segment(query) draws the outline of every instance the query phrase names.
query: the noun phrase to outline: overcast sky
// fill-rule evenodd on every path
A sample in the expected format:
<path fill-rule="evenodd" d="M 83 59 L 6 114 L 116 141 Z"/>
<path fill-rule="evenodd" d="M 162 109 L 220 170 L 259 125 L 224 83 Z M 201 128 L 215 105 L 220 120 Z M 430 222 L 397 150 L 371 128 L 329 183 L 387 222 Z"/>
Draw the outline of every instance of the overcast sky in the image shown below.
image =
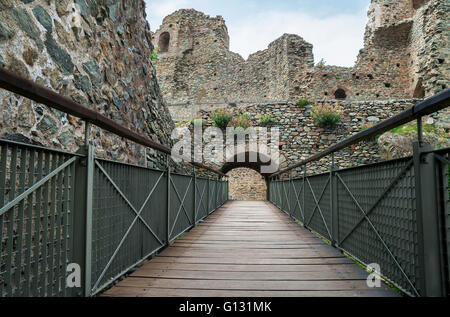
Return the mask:
<path fill-rule="evenodd" d="M 285 33 L 292 33 L 300 35 L 308 42 L 313 44 L 316 63 L 323 58 L 328 65 L 347 66 L 353 66 L 359 50 L 363 47 L 363 39 L 367 17 L 367 10 L 371 0 L 230 0 L 146 0 L 147 6 L 147 16 L 152 31 L 158 30 L 164 17 L 179 9 L 192 8 L 212 16 L 221 15 L 225 20 L 230 36 L 230 49 L 246 58 L 250 54 L 267 48 L 268 44 Z"/>

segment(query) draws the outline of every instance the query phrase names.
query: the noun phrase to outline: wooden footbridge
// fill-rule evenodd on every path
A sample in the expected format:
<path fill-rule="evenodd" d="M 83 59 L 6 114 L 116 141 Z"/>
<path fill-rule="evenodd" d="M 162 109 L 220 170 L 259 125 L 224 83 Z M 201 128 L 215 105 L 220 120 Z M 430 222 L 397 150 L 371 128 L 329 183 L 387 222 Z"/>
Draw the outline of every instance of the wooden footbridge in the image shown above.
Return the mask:
<path fill-rule="evenodd" d="M 384 284 L 379 288 L 370 288 L 367 284 L 368 273 L 338 251 L 295 223 L 292 219 L 269 202 L 237 201 L 229 201 L 205 220 L 135 272 L 112 288 L 105 292 L 101 296 L 150 296 L 243 297 L 342 296 L 399 296 Z"/>
<path fill-rule="evenodd" d="M 268 186 L 268 202 L 228 202 L 228 183 L 223 172 L 201 164 L 192 164 L 192 174 L 185 175 L 174 174 L 169 165 L 162 171 L 97 158 L 88 136 L 85 146 L 76 154 L 0 139 L 0 296 L 332 296 L 398 296 L 398 292 L 367 278 L 377 275 L 409 296 L 447 296 L 450 288 L 450 214 L 449 183 L 450 149 L 435 150 L 423 141 L 421 117 L 450 106 L 450 89 L 357 134 L 307 159 L 266 177 Z M 0 87 L 86 121 L 86 132 L 93 125 L 170 156 L 172 150 L 126 128 L 100 114 L 0 67 Z M 414 155 L 410 157 L 347 169 L 337 169 L 334 163 L 334 152 L 417 119 L 418 141 L 414 145 Z M 330 171 L 312 176 L 307 164 L 330 156 Z M 216 176 L 199 177 L 199 168 Z M 299 177 L 291 178 L 293 168 L 301 172 Z"/>

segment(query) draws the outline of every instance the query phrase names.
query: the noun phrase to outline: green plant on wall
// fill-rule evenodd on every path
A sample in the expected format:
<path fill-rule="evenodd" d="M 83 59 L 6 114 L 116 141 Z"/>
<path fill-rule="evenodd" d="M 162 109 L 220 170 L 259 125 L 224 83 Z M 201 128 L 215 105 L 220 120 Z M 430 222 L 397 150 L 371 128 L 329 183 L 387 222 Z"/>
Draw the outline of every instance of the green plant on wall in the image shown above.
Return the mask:
<path fill-rule="evenodd" d="M 300 107 L 306 107 L 308 105 L 312 105 L 313 103 L 307 99 L 301 99 L 303 98 L 299 99 L 296 103 L 297 106 Z"/>
<path fill-rule="evenodd" d="M 326 66 L 326 61 L 322 58 L 316 65 L 316 66 L 321 67 Z"/>
<path fill-rule="evenodd" d="M 152 55 L 151 60 L 153 65 L 155 66 L 157 62 L 158 58 L 158 55 L 160 50 L 160 46 L 159 45 L 152 51 Z"/>
<path fill-rule="evenodd" d="M 245 130 L 252 126 L 252 123 L 248 116 L 244 115 L 240 115 L 242 116 L 234 117 L 233 117 L 229 125 L 230 126 L 240 130 Z"/>
<path fill-rule="evenodd" d="M 200 118 L 195 118 L 191 120 L 191 125 L 194 126 L 199 126 L 203 127 L 205 124 L 204 120 Z"/>
<path fill-rule="evenodd" d="M 359 129 L 360 132 L 368 129 L 372 127 L 373 125 L 374 127 L 374 123 L 368 122 L 364 122 L 366 123 L 362 123 Z"/>
<path fill-rule="evenodd" d="M 342 110 L 337 102 L 334 106 L 330 104 L 326 103 L 324 104 L 319 104 L 314 106 L 311 110 L 311 115 L 315 123 L 322 126 L 335 126 L 341 120 Z"/>
<path fill-rule="evenodd" d="M 218 109 L 212 112 L 211 115 L 211 119 L 216 127 L 223 129 L 225 129 L 229 124 L 233 118 L 233 114 L 232 111 L 230 111 L 224 108 L 220 109 Z"/>
<path fill-rule="evenodd" d="M 276 123 L 277 121 L 277 119 L 273 117 L 269 114 L 263 114 L 259 119 L 260 124 L 264 126 L 270 125 Z"/>

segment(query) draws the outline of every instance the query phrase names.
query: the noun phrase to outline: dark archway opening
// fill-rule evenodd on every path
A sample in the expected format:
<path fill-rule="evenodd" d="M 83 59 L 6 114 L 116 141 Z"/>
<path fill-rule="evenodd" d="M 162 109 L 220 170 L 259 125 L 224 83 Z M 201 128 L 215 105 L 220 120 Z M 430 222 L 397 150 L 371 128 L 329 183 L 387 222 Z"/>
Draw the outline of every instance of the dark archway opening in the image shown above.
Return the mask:
<path fill-rule="evenodd" d="M 346 94 L 345 90 L 344 90 L 340 88 L 336 90 L 334 94 L 336 100 L 337 99 L 345 99 L 347 98 L 347 94 Z"/>
<path fill-rule="evenodd" d="M 165 32 L 161 34 L 159 38 L 159 42 L 158 43 L 160 48 L 160 52 L 168 52 L 170 43 L 170 34 L 167 32 Z"/>
<path fill-rule="evenodd" d="M 422 81 L 423 80 L 419 79 L 414 90 L 413 97 L 414 98 L 418 98 L 423 99 L 425 96 L 425 89 L 423 88 Z"/>
<path fill-rule="evenodd" d="M 417 9 L 416 10 L 423 6 L 424 5 L 426 1 L 424 0 L 412 0 L 412 3 L 413 9 Z"/>

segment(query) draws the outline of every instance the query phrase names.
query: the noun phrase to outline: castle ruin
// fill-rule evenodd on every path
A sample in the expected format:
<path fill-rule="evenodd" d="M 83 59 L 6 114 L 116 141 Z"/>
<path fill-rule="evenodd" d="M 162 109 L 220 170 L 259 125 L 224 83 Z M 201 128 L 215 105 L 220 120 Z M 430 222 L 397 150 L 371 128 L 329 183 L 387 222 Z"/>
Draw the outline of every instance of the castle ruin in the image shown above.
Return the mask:
<path fill-rule="evenodd" d="M 370 100 L 394 98 L 422 98 L 430 96 L 448 88 L 450 73 L 448 50 L 449 36 L 449 3 L 443 0 L 372 0 L 368 14 L 369 20 L 365 30 L 364 47 L 360 51 L 354 68 L 322 65 L 315 65 L 311 45 L 297 35 L 285 34 L 271 43 L 267 49 L 253 54 L 246 60 L 229 50 L 229 37 L 225 21 L 221 16 L 211 17 L 193 9 L 179 10 L 165 18 L 162 25 L 153 35 L 153 44 L 160 47 L 157 65 L 157 75 L 164 97 L 169 104 L 221 102 L 266 102 L 295 100 L 301 97 L 317 100 L 332 99 Z"/>

